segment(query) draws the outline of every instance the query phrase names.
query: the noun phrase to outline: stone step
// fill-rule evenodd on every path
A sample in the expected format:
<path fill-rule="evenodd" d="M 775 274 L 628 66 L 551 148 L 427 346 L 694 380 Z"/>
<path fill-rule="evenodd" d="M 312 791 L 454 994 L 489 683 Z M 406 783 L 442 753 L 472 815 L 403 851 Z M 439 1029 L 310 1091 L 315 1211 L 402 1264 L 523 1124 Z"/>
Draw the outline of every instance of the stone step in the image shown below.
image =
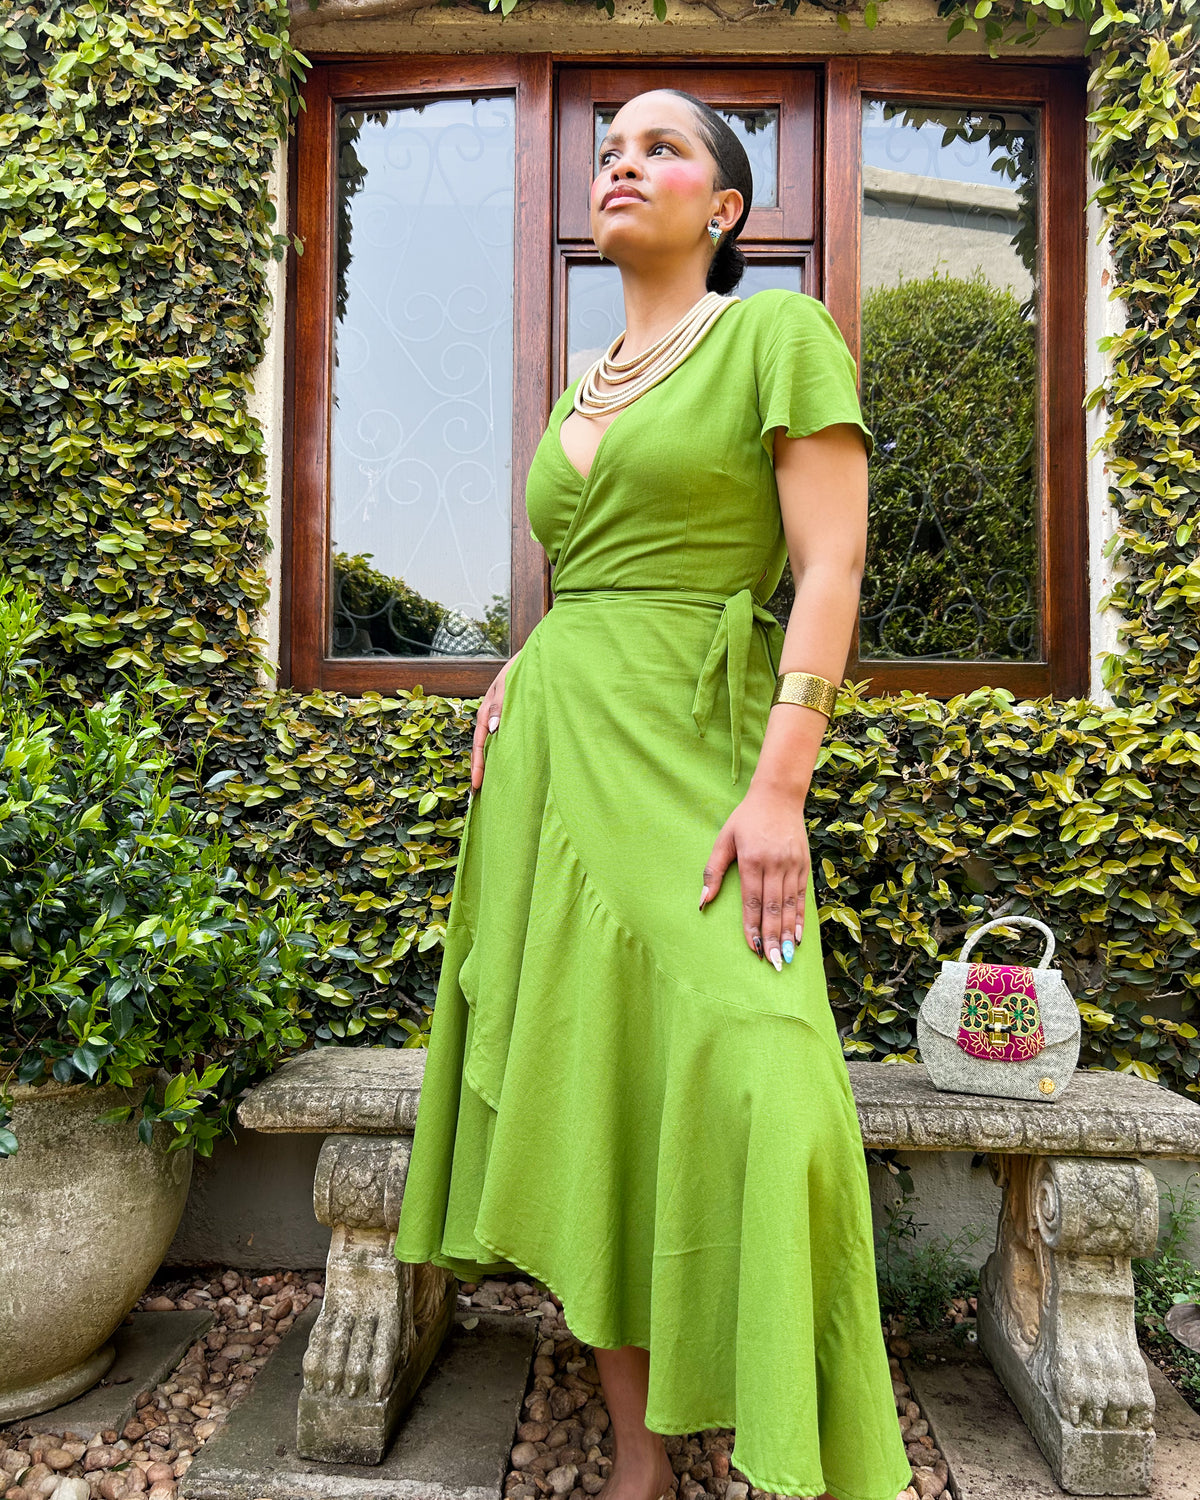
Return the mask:
<path fill-rule="evenodd" d="M 214 1321 L 213 1312 L 199 1309 L 194 1311 L 139 1311 L 117 1329 L 111 1340 L 117 1353 L 114 1362 L 100 1382 L 70 1402 L 10 1424 L 13 1434 L 74 1432 L 87 1441 L 104 1430 L 121 1431 L 134 1414 L 138 1397 L 152 1390 L 174 1370 L 192 1344 L 206 1333 Z"/>
<path fill-rule="evenodd" d="M 299 1318 L 273 1351 L 246 1397 L 234 1408 L 222 1429 L 203 1446 L 180 1486 L 180 1500 L 499 1500 L 531 1367 L 539 1319 L 460 1309 L 379 1466 L 316 1463 L 301 1458 L 296 1451 L 297 1400 L 303 1383 L 302 1359 L 320 1304 L 315 1302 Z"/>
<path fill-rule="evenodd" d="M 947 1460 L 954 1500 L 1063 1500 L 1068 1494 L 1057 1482 L 1015 1404 L 978 1348 L 963 1347 L 947 1339 L 913 1337 L 913 1354 L 900 1365 L 929 1425 L 931 1438 Z M 1156 1404 L 1151 1489 L 1145 1500 L 1196 1500 L 1200 1494 L 1200 1418 L 1161 1371 L 1143 1354 Z M 1116 1500 L 1116 1496 L 1104 1495 L 1095 1500 Z"/>

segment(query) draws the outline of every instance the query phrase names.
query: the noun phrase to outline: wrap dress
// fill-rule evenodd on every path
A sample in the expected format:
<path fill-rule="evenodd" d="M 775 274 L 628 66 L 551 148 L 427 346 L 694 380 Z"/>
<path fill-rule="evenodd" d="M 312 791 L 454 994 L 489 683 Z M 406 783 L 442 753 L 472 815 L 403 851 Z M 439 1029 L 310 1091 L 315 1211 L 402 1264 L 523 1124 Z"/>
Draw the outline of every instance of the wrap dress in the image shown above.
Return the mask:
<path fill-rule="evenodd" d="M 702 871 L 722 824 L 746 792 L 764 734 L 784 633 L 765 605 L 780 580 L 787 552 L 773 465 L 773 428 L 798 436 L 849 421 L 874 445 L 860 412 L 854 360 L 824 304 L 803 293 L 771 289 L 731 305 L 676 370 L 614 417 L 586 478 L 568 460 L 558 437 L 575 385 L 557 400 L 527 476 L 526 506 L 533 533 L 552 559 L 554 602 L 509 667 L 499 728 L 486 740 L 484 780 L 466 815 L 395 1250 L 399 1260 L 440 1264 L 464 1280 L 525 1271 L 559 1295 L 570 1332 L 593 1347 L 641 1346 L 650 1352 L 646 1426 L 667 1435 L 733 1426 L 732 1462 L 758 1488 L 781 1495 L 894 1500 L 910 1481 L 881 1330 L 864 1144 L 823 971 L 817 894 L 810 883 L 801 943 L 781 973 L 746 946 L 735 868 L 710 906 L 698 911 Z"/>

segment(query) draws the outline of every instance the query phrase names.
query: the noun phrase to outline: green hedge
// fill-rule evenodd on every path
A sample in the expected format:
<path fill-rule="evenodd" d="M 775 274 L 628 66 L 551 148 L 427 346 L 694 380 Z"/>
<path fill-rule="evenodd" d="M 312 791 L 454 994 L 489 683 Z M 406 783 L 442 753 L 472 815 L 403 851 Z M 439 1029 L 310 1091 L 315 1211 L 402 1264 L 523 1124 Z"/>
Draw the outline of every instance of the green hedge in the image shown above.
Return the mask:
<path fill-rule="evenodd" d="M 428 1026 L 466 801 L 473 715 L 461 700 L 405 693 L 390 698 L 265 690 L 224 700 L 180 690 L 176 700 L 175 734 L 180 759 L 190 758 L 195 769 L 196 802 L 233 840 L 253 887 L 271 893 L 278 881 L 288 881 L 325 909 L 329 927 L 306 1022 L 320 1040 L 354 1038 L 400 1044 Z"/>
<path fill-rule="evenodd" d="M 1082 699 L 1016 701 L 1006 690 L 982 689 L 942 702 L 907 693 L 893 699 L 848 696 L 822 751 L 823 769 L 811 792 L 820 829 L 810 841 L 820 875 L 835 989 L 846 1002 L 860 1001 L 845 1047 L 850 1053 L 915 1057 L 915 1005 L 938 971 L 934 959 L 956 956 L 965 927 L 990 915 L 1030 912 L 1046 921 L 1060 938 L 1055 956 L 1085 1018 L 1081 1063 L 1123 1068 L 1191 1092 L 1200 1092 L 1200 1047 L 1191 1021 L 1200 987 L 1195 957 L 1200 898 L 1196 693 L 1165 694 L 1154 704 L 1103 709 Z M 1044 942 L 1036 935 L 1012 940 L 1011 951 L 1035 960 Z"/>
<path fill-rule="evenodd" d="M 1012 291 L 990 285 L 979 267 L 972 278 L 936 275 L 873 289 L 862 298 L 862 404 L 877 445 L 872 459 L 869 545 L 862 585 L 859 648 L 864 657 L 924 656 L 982 660 L 1031 660 L 1040 654 L 1034 603 L 1039 567 L 1034 463 L 1038 374 L 1035 325 L 1026 320 Z"/>
<path fill-rule="evenodd" d="M 267 269 L 288 247 L 264 190 L 272 154 L 297 107 L 295 85 L 308 63 L 289 43 L 281 0 L 67 0 L 9 12 L 0 42 L 0 529 L 8 569 L 40 588 L 54 637 L 46 652 L 67 696 L 99 698 L 132 669 L 165 668 L 176 685 L 166 705 L 192 800 L 229 832 L 246 875 L 265 891 L 286 880 L 324 903 L 330 926 L 304 1025 L 314 1037 L 417 1044 L 427 1023 L 466 793 L 472 702 L 403 693 L 390 700 L 268 690 L 257 622 L 267 592 L 264 439 L 245 402 L 267 332 Z M 1195 546 L 1195 278 L 1200 120 L 1194 7 L 1071 0 L 1028 6 L 939 5 L 949 31 L 984 28 L 990 51 L 1068 19 L 1087 19 L 1097 45 L 1092 149 L 1131 328 L 1113 343 L 1114 377 L 1088 398 L 1107 407 L 1105 445 L 1119 529 L 1114 550 L 1130 573 L 1111 598 L 1124 615 L 1123 650 L 1103 663 L 1116 709 L 982 691 L 944 703 L 915 695 L 873 699 L 845 689 L 813 783 L 810 836 L 833 990 L 851 1052 L 883 1057 L 913 1056 L 915 1004 L 939 957 L 957 953 L 963 926 L 1000 909 L 1036 912 L 1063 934 L 1058 956 L 1085 1008 L 1085 1062 L 1131 1069 L 1198 1093 L 1194 1006 L 1200 800 L 1196 704 L 1200 575 Z"/>
<path fill-rule="evenodd" d="M 833 1000 L 844 1013 L 847 1052 L 880 1058 L 915 1057 L 915 1008 L 941 957 L 956 956 L 965 927 L 999 911 L 1034 912 L 1060 934 L 1059 961 L 1085 1016 L 1084 1061 L 1128 1068 L 1199 1093 L 1200 1047 L 1190 1016 L 1200 985 L 1195 953 L 1200 890 L 1196 694 L 1165 695 L 1156 704 L 1100 709 L 1084 700 L 1015 702 L 1008 691 L 985 689 L 942 702 L 918 694 L 869 698 L 848 686 L 823 746 L 810 796 L 809 835 Z M 403 1042 L 415 1012 L 404 1003 L 430 1004 L 468 780 L 471 715 L 458 700 L 401 694 L 393 700 L 265 693 L 248 700 L 207 742 L 203 774 L 225 766 L 237 773 L 205 798 L 258 871 L 277 867 L 344 926 L 313 1019 L 317 1034 Z M 1011 950 L 1034 958 L 1042 945 L 1020 937 Z M 210 703 L 191 717 L 211 726 Z"/>

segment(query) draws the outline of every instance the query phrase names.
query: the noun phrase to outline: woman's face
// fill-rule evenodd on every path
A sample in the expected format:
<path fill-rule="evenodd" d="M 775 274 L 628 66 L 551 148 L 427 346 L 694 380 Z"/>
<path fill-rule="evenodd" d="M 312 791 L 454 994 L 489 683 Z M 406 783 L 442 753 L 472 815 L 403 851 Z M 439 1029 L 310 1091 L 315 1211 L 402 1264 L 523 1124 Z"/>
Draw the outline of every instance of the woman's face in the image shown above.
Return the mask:
<path fill-rule="evenodd" d="M 731 228 L 742 211 L 743 199 L 736 189 L 715 189 L 716 164 L 702 137 L 694 110 L 685 100 L 660 90 L 637 95 L 619 110 L 599 147 L 599 169 L 591 187 L 590 212 L 593 240 L 605 257 L 616 263 L 634 263 L 646 256 L 673 259 L 693 254 L 712 255 L 709 221 L 716 216 L 724 230 Z"/>

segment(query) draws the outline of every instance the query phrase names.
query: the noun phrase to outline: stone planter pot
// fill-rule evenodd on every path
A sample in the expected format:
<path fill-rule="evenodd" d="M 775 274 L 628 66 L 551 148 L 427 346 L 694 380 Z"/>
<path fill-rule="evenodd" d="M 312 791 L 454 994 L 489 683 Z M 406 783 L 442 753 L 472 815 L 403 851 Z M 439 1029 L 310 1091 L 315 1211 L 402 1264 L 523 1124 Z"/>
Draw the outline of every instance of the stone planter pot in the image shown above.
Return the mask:
<path fill-rule="evenodd" d="M 171 1133 L 159 1125 L 150 1148 L 139 1142 L 135 1122 L 101 1123 L 97 1117 L 118 1105 L 141 1101 L 145 1085 L 133 1089 L 51 1084 L 13 1089 L 17 1153 L 0 1164 L 0 1423 L 51 1409 L 84 1392 L 105 1374 L 116 1354 L 109 1340 L 148 1285 L 172 1240 L 185 1204 L 191 1175 L 192 1150 L 165 1153 Z"/>

